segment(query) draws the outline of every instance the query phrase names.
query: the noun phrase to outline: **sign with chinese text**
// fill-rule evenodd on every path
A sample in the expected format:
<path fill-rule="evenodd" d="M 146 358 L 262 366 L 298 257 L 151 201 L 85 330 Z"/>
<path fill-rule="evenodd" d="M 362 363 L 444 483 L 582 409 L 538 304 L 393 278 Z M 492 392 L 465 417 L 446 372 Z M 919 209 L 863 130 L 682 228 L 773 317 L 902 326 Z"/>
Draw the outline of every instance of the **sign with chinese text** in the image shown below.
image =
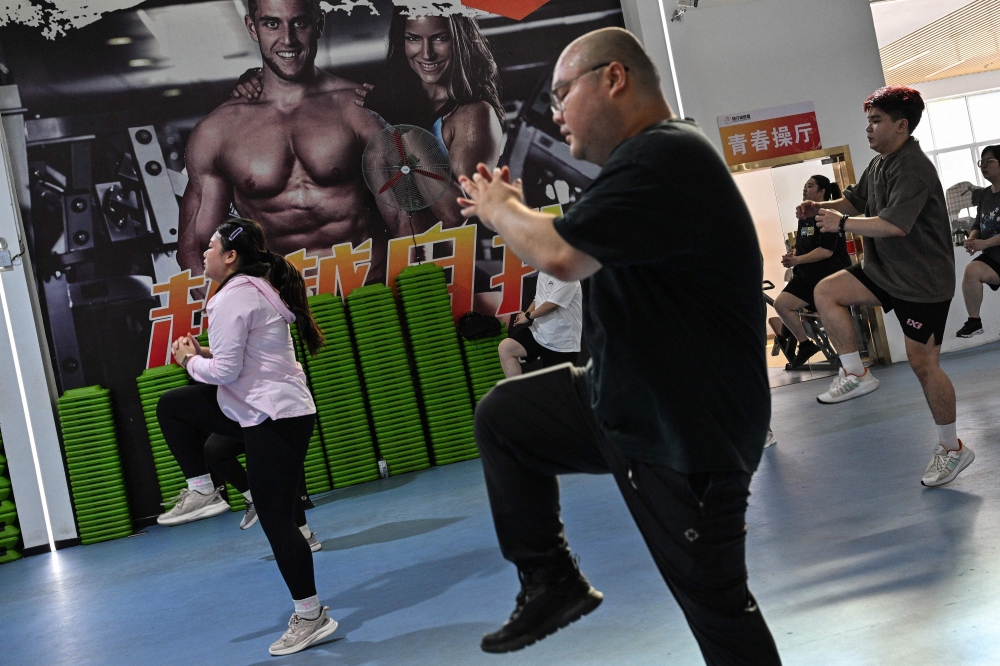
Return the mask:
<path fill-rule="evenodd" d="M 718 124 L 726 161 L 731 166 L 818 150 L 822 148 L 816 116 L 812 101 L 718 117 Z"/>

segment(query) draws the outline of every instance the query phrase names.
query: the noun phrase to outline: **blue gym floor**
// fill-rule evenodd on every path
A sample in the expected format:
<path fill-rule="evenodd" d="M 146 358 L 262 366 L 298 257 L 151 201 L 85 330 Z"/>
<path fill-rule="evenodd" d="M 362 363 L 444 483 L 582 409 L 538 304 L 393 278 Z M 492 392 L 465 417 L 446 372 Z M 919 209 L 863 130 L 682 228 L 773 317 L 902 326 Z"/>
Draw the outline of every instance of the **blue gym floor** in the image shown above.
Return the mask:
<path fill-rule="evenodd" d="M 478 460 L 323 495 L 308 516 L 325 547 L 314 556 L 320 597 L 341 625 L 334 637 L 298 655 L 271 659 L 266 648 L 284 629 L 292 606 L 259 527 L 241 533 L 235 513 L 176 528 L 151 527 L 145 535 L 34 557 L 0 567 L 0 664 L 136 664 L 219 665 L 277 664 L 400 665 L 701 664 L 700 655 L 679 610 L 664 587 L 610 477 L 564 477 L 564 520 L 584 571 L 607 598 L 594 614 L 530 648 L 504 657 L 479 652 L 479 635 L 498 626 L 511 611 L 518 586 L 514 569 L 499 556 Z M 752 585 L 787 665 L 1000 664 L 1000 504 L 1000 418 L 1000 344 L 945 356 L 944 365 L 959 393 L 959 435 L 978 453 L 975 463 L 948 487 L 930 490 L 918 484 L 937 437 L 917 381 L 906 364 L 875 370 L 883 385 L 875 394 L 838 406 L 821 406 L 814 401 L 827 379 L 775 388 L 773 427 L 779 443 L 766 451 L 754 484 L 749 513 L 748 564 Z"/>

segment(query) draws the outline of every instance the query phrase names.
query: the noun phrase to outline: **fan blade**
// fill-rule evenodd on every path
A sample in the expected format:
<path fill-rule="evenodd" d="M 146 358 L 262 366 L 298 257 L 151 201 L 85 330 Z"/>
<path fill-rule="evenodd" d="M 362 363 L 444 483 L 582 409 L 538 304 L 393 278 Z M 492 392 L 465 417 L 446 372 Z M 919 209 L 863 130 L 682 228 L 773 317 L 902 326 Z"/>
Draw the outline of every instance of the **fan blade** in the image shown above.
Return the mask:
<path fill-rule="evenodd" d="M 379 196 L 397 184 L 404 174 L 400 171 L 389 180 L 388 180 L 378 192 Z"/>
<path fill-rule="evenodd" d="M 412 170 L 416 173 L 435 180 L 444 181 L 447 179 L 439 175 L 417 168 Z"/>
<path fill-rule="evenodd" d="M 403 164 L 407 164 L 407 157 L 404 148 L 403 144 L 402 137 L 398 130 L 393 131 L 394 136 L 395 144 L 401 160 Z"/>

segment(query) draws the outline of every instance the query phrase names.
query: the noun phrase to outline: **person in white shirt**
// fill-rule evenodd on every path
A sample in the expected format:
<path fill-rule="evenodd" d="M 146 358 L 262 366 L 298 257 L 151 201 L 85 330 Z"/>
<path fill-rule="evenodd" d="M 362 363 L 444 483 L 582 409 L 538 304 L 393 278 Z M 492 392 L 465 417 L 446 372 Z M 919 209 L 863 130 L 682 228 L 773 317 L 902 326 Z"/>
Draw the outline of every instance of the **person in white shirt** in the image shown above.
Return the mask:
<path fill-rule="evenodd" d="M 169 525 L 188 515 L 212 515 L 228 505 L 219 498 L 205 463 L 205 441 L 213 434 L 244 442 L 246 453 L 246 469 L 257 515 L 296 607 L 287 631 L 269 649 L 272 656 L 295 653 L 335 632 L 337 624 L 320 604 L 316 591 L 312 555 L 306 537 L 296 525 L 295 516 L 304 461 L 316 418 L 316 408 L 294 348 L 289 325 L 294 322 L 309 352 L 315 354 L 323 344 L 323 335 L 310 313 L 303 276 L 285 258 L 267 251 L 261 225 L 246 219 L 232 219 L 219 226 L 204 254 L 204 275 L 221 286 L 207 304 L 209 348 L 202 348 L 192 336 L 181 337 L 173 343 L 174 358 L 198 383 L 166 392 L 157 403 L 157 415 L 162 434 L 188 482 L 176 505 L 157 521 Z"/>
<path fill-rule="evenodd" d="M 500 343 L 498 350 L 502 367 L 506 378 L 521 375 L 521 359 L 528 364 L 541 357 L 544 368 L 567 362 L 574 362 L 581 349 L 582 321 L 582 289 L 579 281 L 563 281 L 539 270 L 535 298 L 527 311 L 518 314 L 512 325 L 516 330 Z"/>

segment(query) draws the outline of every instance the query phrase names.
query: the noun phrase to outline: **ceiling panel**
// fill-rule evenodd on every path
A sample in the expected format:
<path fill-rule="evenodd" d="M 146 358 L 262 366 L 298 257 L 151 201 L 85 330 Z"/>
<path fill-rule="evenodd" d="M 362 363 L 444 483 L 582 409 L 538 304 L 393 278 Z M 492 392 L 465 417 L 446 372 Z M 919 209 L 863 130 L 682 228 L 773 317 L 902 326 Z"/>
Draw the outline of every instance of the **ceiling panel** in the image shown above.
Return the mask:
<path fill-rule="evenodd" d="M 976 0 L 881 48 L 880 52 L 887 85 L 906 85 L 992 70 L 1000 70 L 1000 0 Z"/>

